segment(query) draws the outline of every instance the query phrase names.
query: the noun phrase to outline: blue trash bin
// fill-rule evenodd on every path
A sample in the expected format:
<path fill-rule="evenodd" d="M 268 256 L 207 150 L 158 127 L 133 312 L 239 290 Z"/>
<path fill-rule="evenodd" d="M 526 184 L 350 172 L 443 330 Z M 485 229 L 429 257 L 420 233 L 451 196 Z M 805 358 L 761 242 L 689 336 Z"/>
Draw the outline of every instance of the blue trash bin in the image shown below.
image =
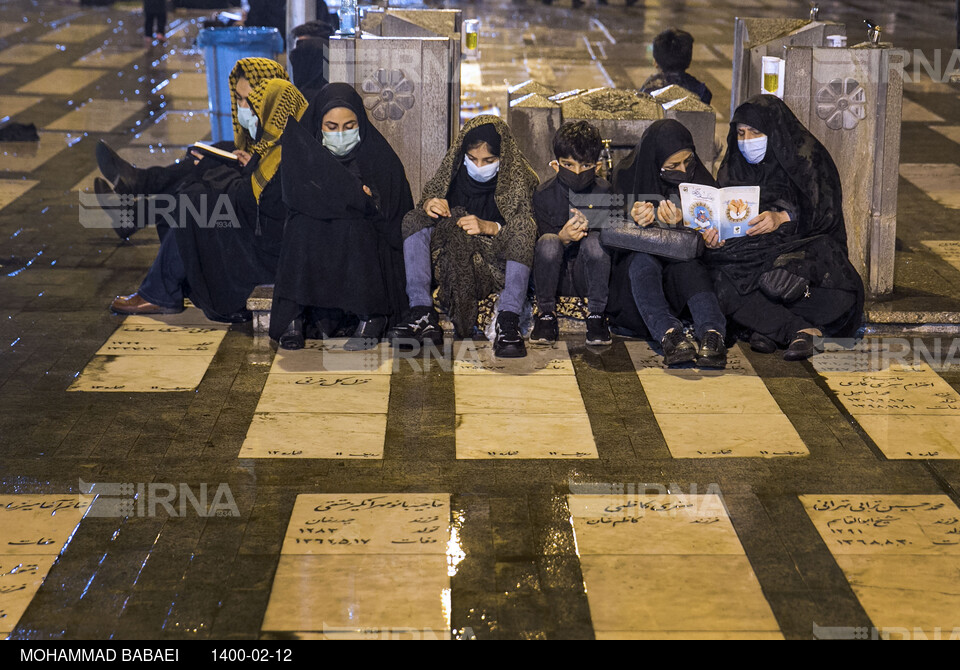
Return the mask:
<path fill-rule="evenodd" d="M 233 141 L 232 113 L 231 109 L 232 99 L 229 87 L 229 75 L 238 60 L 248 57 L 260 57 L 272 59 L 283 50 L 283 41 L 279 31 L 272 27 L 224 27 L 203 29 L 198 34 L 197 45 L 203 49 L 206 65 L 209 106 L 213 142 Z"/>

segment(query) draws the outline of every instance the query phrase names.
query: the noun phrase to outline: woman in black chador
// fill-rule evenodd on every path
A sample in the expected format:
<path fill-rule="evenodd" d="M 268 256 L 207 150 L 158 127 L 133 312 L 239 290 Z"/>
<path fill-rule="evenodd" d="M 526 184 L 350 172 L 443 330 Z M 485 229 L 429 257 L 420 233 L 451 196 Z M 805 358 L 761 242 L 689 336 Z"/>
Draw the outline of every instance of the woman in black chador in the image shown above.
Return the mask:
<path fill-rule="evenodd" d="M 333 335 L 342 316 L 355 315 L 360 322 L 346 349 L 372 348 L 406 306 L 401 230 L 402 217 L 414 206 L 401 160 L 376 128 L 369 122 L 360 95 L 348 84 L 334 83 L 326 85 L 312 102 L 302 122 L 289 122 L 283 140 L 284 147 L 283 198 L 289 209 L 271 313 L 270 334 L 283 348 L 294 349 L 304 346 L 304 317 L 316 322 L 323 336 Z"/>
<path fill-rule="evenodd" d="M 760 185 L 760 215 L 751 221 L 747 236 L 717 244 L 715 233 L 708 236 L 705 260 L 711 266 L 720 300 L 727 316 L 752 332 L 751 347 L 758 351 L 772 353 L 778 345 L 786 346 L 785 360 L 801 360 L 815 353 L 814 339 L 823 336 L 852 337 L 862 321 L 863 287 L 861 279 L 848 259 L 840 177 L 832 158 L 820 142 L 805 128 L 782 101 L 774 96 L 760 95 L 742 104 L 731 119 L 727 153 L 717 174 L 720 186 Z"/>
<path fill-rule="evenodd" d="M 623 251 L 614 256 L 607 312 L 613 325 L 639 335 L 647 331 L 655 341 L 661 344 L 666 365 L 678 365 L 696 360 L 700 367 L 723 368 L 726 364 L 725 331 L 726 322 L 715 294 L 709 271 L 700 260 L 674 261 L 644 253 Z M 616 168 L 613 177 L 615 191 L 623 195 L 631 219 L 640 226 L 656 225 L 656 218 L 668 225 L 682 225 L 682 211 L 670 198 L 679 203 L 679 183 L 691 183 L 716 186 L 716 182 L 697 156 L 693 139 L 689 131 L 676 120 L 655 121 L 645 132 L 638 146 Z M 698 343 L 685 336 L 680 314 L 689 309 Z"/>

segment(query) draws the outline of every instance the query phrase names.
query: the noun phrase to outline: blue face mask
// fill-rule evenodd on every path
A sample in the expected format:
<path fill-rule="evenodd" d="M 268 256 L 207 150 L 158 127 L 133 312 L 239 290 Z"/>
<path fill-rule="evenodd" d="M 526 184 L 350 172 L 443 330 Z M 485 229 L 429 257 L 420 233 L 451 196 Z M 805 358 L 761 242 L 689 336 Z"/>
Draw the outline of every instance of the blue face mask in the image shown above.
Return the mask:
<path fill-rule="evenodd" d="M 238 104 L 237 117 L 239 124 L 247 130 L 251 138 L 255 140 L 257 136 L 258 124 L 258 119 L 251 108 L 247 107 L 240 107 Z"/>
<path fill-rule="evenodd" d="M 747 162 L 751 164 L 759 164 L 764 158 L 767 150 L 768 136 L 764 136 L 759 138 L 738 140 L 738 147 Z"/>
<path fill-rule="evenodd" d="M 499 170 L 499 160 L 493 163 L 481 167 L 476 165 L 465 155 L 464 162 L 469 177 L 478 182 L 485 182 L 489 181 L 496 176 Z"/>
<path fill-rule="evenodd" d="M 332 153 L 337 156 L 345 156 L 359 144 L 360 140 L 360 136 L 359 127 L 353 129 L 339 132 L 333 132 L 323 131 L 323 137 L 322 144 Z"/>

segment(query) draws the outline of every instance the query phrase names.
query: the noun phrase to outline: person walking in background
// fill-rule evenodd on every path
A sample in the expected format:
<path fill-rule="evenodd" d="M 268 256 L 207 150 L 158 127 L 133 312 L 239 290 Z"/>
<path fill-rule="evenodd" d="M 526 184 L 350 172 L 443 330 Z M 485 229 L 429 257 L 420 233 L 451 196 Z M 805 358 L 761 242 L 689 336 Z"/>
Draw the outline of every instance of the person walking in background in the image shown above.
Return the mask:
<path fill-rule="evenodd" d="M 162 44 L 165 42 L 165 34 L 167 17 L 166 10 L 166 0 L 144 0 L 143 5 L 143 11 L 145 19 L 144 28 L 144 40 L 146 46 L 150 46 L 155 40 Z"/>

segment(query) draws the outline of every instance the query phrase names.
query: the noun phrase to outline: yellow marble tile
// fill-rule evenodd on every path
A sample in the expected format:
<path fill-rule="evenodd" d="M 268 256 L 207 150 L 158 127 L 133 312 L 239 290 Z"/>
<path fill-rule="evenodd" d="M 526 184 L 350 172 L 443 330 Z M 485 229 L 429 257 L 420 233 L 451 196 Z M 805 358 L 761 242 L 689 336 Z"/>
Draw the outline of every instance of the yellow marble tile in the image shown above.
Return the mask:
<path fill-rule="evenodd" d="M 200 384 L 213 356 L 179 355 L 163 355 L 141 356 L 128 355 L 108 356 L 97 355 L 93 357 L 81 374 L 67 390 L 90 392 L 161 392 L 192 391 Z"/>
<path fill-rule="evenodd" d="M 658 416 L 662 414 L 778 414 L 781 410 L 760 377 L 741 375 L 729 375 L 698 378 L 684 375 L 644 375 L 642 379 L 642 384 L 650 406 Z"/>
<path fill-rule="evenodd" d="M 280 555 L 269 602 L 261 627 L 263 631 L 313 631 L 336 637 L 366 632 L 386 636 L 405 632 L 411 636 L 418 632 L 429 639 L 449 630 L 449 582 L 446 557 L 441 555 L 376 555 L 302 556 Z"/>
<path fill-rule="evenodd" d="M 512 458 L 517 459 L 595 459 L 599 457 L 588 417 L 585 412 L 570 415 L 514 414 L 502 414 L 482 413 L 458 415 L 456 427 L 456 447 L 458 459 Z"/>
<path fill-rule="evenodd" d="M 708 73 L 722 85 L 724 92 L 729 92 L 730 90 L 732 79 L 732 69 L 728 68 L 712 68 L 704 68 Z"/>
<path fill-rule="evenodd" d="M 0 144 L 0 155 L 3 159 L 0 163 L 0 172 L 32 172 L 75 142 L 77 138 L 71 138 L 68 134 L 39 131 L 39 142 L 12 142 Z"/>
<path fill-rule="evenodd" d="M 72 536 L 88 507 L 88 500 L 82 500 L 76 495 L 36 494 L 1 494 L 0 499 L 0 556 L 4 561 L 13 556 L 30 555 L 58 555 Z"/>
<path fill-rule="evenodd" d="M 782 414 L 718 414 L 699 416 L 687 414 L 657 414 L 657 420 L 673 458 L 751 457 L 807 456 L 809 452 L 787 417 Z"/>
<path fill-rule="evenodd" d="M 853 417 L 877 445 L 888 459 L 960 459 L 960 447 L 955 436 L 960 435 L 960 416 L 901 415 L 885 416 L 881 415 L 857 414 Z"/>
<path fill-rule="evenodd" d="M 924 240 L 923 244 L 949 264 L 960 270 L 960 240 Z M 960 143 L 960 126 L 952 128 L 957 131 L 957 139 Z"/>
<path fill-rule="evenodd" d="M 910 637 L 920 637 L 926 630 L 926 636 L 934 640 L 936 629 L 940 629 L 942 638 L 947 639 L 960 629 L 960 556 L 836 556 L 837 562 L 847 578 L 854 592 L 875 626 L 887 637 L 905 633 Z"/>
<path fill-rule="evenodd" d="M 268 375 L 256 412 L 280 413 L 285 412 L 351 414 L 387 414 L 389 402 L 391 377 L 387 375 L 328 375 L 276 373 Z"/>
<path fill-rule="evenodd" d="M 278 350 L 270 373 L 307 373 L 374 374 L 391 374 L 393 366 L 393 351 L 388 343 L 382 343 L 372 350 L 351 352 L 343 349 L 345 338 L 320 341 L 310 340 L 303 349 L 294 351 Z"/>
<path fill-rule="evenodd" d="M 529 414 L 545 415 L 550 414 L 586 414 L 576 378 L 572 376 L 547 375 L 524 377 L 480 375 L 456 375 L 455 380 L 457 414 L 490 413 L 513 413 L 518 416 Z"/>
<path fill-rule="evenodd" d="M 24 43 L 9 47 L 0 51 L 0 63 L 5 63 L 21 65 L 34 63 L 39 61 L 58 52 L 57 46 L 53 45 Z"/>
<path fill-rule="evenodd" d="M 184 311 L 177 314 L 167 315 L 150 315 L 130 316 L 124 317 L 123 325 L 139 325 L 165 327 L 163 326 L 196 326 L 226 330 L 230 328 L 229 324 L 212 321 L 206 318 L 199 308 L 187 306 Z"/>
<path fill-rule="evenodd" d="M 559 342 L 551 346 L 528 345 L 526 358 L 497 358 L 493 352 L 492 343 L 464 340 L 455 343 L 454 373 L 459 375 L 556 376 L 571 376 L 575 374 L 565 342 Z"/>
<path fill-rule="evenodd" d="M 284 539 L 281 555 L 368 555 L 387 554 L 446 555 L 450 536 L 450 496 L 446 494 L 351 494 L 340 495 L 312 494 L 298 496 Z"/>
<path fill-rule="evenodd" d="M 746 556 L 674 555 L 667 557 L 658 556 L 590 555 L 581 557 L 581 567 L 586 588 L 592 622 L 596 632 L 635 630 L 651 633 L 688 631 L 697 633 L 724 632 L 777 633 L 779 628 Z"/>
<path fill-rule="evenodd" d="M 88 68 L 83 69 L 69 68 L 57 68 L 17 89 L 18 93 L 55 95 L 62 96 L 69 96 L 90 85 L 102 77 L 109 70 Z"/>
<path fill-rule="evenodd" d="M 145 58 L 144 51 L 140 49 L 122 49 L 107 47 L 100 47 L 85 55 L 72 63 L 72 67 L 97 67 L 109 69 L 121 70 L 134 62 Z"/>
<path fill-rule="evenodd" d="M 48 43 L 69 44 L 80 43 L 94 38 L 109 30 L 111 27 L 101 24 L 71 24 L 47 33 L 40 37 L 38 41 Z"/>
<path fill-rule="evenodd" d="M 255 413 L 239 455 L 240 458 L 320 458 L 343 459 L 382 459 L 387 417 L 383 414 L 336 414 L 287 412 L 283 413 Z"/>
<path fill-rule="evenodd" d="M 927 415 L 927 421 L 932 417 L 960 417 L 960 395 L 948 383 L 935 373 L 908 372 L 900 373 L 887 372 L 874 374 L 847 374 L 827 373 L 823 374 L 830 388 L 852 415 Z"/>
<path fill-rule="evenodd" d="M 928 110 L 924 107 L 908 98 L 904 97 L 902 100 L 902 121 L 909 122 L 936 123 L 941 123 L 945 120 L 940 116 Z"/>
<path fill-rule="evenodd" d="M 43 100 L 43 97 L 30 96 L 0 95 L 0 119 L 8 116 L 12 117 L 20 113 Z"/>
<path fill-rule="evenodd" d="M 5 38 L 21 30 L 29 25 L 27 22 L 12 22 L 4 21 L 0 23 L 0 39 Z"/>
<path fill-rule="evenodd" d="M 131 101 L 100 99 L 94 99 L 73 110 L 46 126 L 46 130 L 72 130 L 96 132 L 108 132 L 121 125 L 129 118 L 145 109 L 145 104 Z"/>
<path fill-rule="evenodd" d="M 707 376 L 711 377 L 729 375 L 755 375 L 756 373 L 738 345 L 730 348 L 728 352 L 728 364 L 724 370 L 702 370 L 698 368 L 668 368 L 663 365 L 663 357 L 659 354 L 645 341 L 627 341 L 625 344 L 632 361 L 641 379 L 647 375 L 667 375 L 692 377 Z"/>
<path fill-rule="evenodd" d="M 931 129 L 941 134 L 950 140 L 960 145 L 960 126 L 954 125 L 950 126 L 930 126 Z"/>
<path fill-rule="evenodd" d="M 580 555 L 742 555 L 743 551 L 720 497 L 715 495 L 695 495 L 691 496 L 671 495 L 644 496 L 638 495 L 570 495 L 568 500 Z"/>
<path fill-rule="evenodd" d="M 911 164 L 901 163 L 900 168 L 900 175 L 909 181 L 943 206 L 955 209 L 960 208 L 960 165 L 952 164 Z"/>
<path fill-rule="evenodd" d="M 205 69 L 205 63 L 203 51 L 173 51 L 166 56 L 161 62 L 161 66 L 173 71 L 190 71 L 203 72 Z"/>
<path fill-rule="evenodd" d="M 155 91 L 165 97 L 204 99 L 206 101 L 208 94 L 206 79 L 206 75 L 202 73 L 188 73 L 180 72 L 174 74 L 168 79 L 158 85 Z"/>
<path fill-rule="evenodd" d="M 783 633 L 771 631 L 596 631 L 595 640 L 747 640 L 784 640 Z"/>
<path fill-rule="evenodd" d="M 803 495 L 799 498 L 826 545 L 835 556 L 856 554 L 889 556 L 932 555 L 952 556 L 960 562 L 960 511 L 946 495 L 914 495 Z"/>
<path fill-rule="evenodd" d="M 0 209 L 6 206 L 28 191 L 39 183 L 37 180 L 26 180 L 0 179 Z"/>
<path fill-rule="evenodd" d="M 0 634 L 10 633 L 15 630 L 20 619 L 39 589 L 56 559 L 56 556 L 46 555 L 24 555 L 12 556 L 0 555 L 0 613 L 4 614 L 0 620 Z"/>
<path fill-rule="evenodd" d="M 123 323 L 98 351 L 96 355 L 109 356 L 150 356 L 154 355 L 173 356 L 205 356 L 210 362 L 226 334 L 226 330 L 222 328 L 211 328 L 203 326 L 190 327 L 186 326 L 165 326 Z"/>
<path fill-rule="evenodd" d="M 148 144 L 171 145 L 180 147 L 190 145 L 198 141 L 209 141 L 211 131 L 208 112 L 188 112 L 166 112 L 153 124 L 145 124 L 133 141 L 138 144 Z"/>

